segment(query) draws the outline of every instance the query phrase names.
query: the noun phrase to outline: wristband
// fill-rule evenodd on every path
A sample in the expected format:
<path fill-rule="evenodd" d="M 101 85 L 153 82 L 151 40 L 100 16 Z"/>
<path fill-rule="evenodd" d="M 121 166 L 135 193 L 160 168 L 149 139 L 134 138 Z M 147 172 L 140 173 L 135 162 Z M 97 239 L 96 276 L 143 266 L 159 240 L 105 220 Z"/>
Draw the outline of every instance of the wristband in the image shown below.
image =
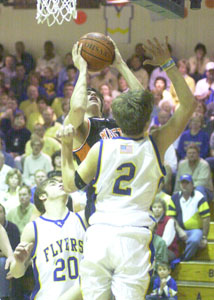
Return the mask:
<path fill-rule="evenodd" d="M 170 69 L 175 66 L 175 63 L 173 59 L 171 57 L 170 59 L 166 61 L 163 65 L 159 66 L 161 67 L 163 71 L 166 71 Z"/>

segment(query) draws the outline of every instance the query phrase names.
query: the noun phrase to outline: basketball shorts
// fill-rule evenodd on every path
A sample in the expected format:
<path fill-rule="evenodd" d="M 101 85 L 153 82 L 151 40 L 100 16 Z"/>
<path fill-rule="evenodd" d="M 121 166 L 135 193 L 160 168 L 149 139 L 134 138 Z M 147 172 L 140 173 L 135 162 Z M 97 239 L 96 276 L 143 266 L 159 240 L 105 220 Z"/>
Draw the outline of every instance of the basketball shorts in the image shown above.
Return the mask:
<path fill-rule="evenodd" d="M 152 268 L 152 263 L 154 256 L 154 252 L 152 244 L 152 234 L 149 229 L 142 227 L 118 227 L 106 225 L 99 225 L 95 224 L 88 228 L 86 234 L 86 239 L 84 247 L 84 257 L 80 264 L 81 287 L 84 300 L 107 300 L 111 299 L 111 291 L 117 300 L 140 300 L 144 299 L 149 285 L 150 279 L 149 273 Z"/>

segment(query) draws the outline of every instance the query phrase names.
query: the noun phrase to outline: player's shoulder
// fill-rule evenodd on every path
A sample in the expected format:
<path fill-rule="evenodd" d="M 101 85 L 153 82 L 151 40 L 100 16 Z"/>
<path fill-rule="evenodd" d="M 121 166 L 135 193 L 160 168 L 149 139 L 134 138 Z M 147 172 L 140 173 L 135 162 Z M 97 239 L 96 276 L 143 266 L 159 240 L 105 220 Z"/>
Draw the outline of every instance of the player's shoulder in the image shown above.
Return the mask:
<path fill-rule="evenodd" d="M 86 225 L 87 223 L 85 219 L 84 211 L 76 212 L 71 212 L 70 210 L 70 216 L 74 221 L 75 219 L 76 224 L 82 229 L 80 230 L 86 231 L 87 225 Z"/>

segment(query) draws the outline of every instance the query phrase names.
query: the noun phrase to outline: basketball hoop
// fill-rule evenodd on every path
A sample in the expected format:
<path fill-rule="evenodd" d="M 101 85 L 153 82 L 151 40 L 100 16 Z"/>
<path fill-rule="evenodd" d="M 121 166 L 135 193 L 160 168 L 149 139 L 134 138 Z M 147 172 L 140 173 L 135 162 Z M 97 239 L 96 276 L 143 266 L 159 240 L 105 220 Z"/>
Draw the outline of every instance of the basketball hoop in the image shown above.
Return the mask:
<path fill-rule="evenodd" d="M 37 14 L 36 18 L 38 24 L 43 23 L 47 21 L 48 26 L 52 26 L 55 22 L 59 24 L 60 25 L 65 21 L 70 22 L 72 17 L 75 19 L 77 18 L 76 4 L 76 0 L 37 0 Z"/>

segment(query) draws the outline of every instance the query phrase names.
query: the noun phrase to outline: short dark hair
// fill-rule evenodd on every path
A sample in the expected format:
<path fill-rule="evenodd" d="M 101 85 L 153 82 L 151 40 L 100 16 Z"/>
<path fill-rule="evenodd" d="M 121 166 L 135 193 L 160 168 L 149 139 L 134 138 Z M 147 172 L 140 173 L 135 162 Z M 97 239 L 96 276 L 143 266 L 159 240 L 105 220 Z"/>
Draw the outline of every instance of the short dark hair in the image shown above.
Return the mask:
<path fill-rule="evenodd" d="M 159 77 L 156 77 L 154 84 L 155 85 L 158 80 L 160 80 L 164 82 L 165 88 L 165 90 L 167 86 L 167 82 L 165 78 L 161 76 L 157 76 Z"/>
<path fill-rule="evenodd" d="M 168 262 L 163 262 L 161 261 L 157 263 L 157 267 L 161 266 L 162 267 L 166 267 L 170 272 L 171 268 L 170 264 L 166 263 Z"/>
<path fill-rule="evenodd" d="M 53 167 L 55 167 L 55 162 L 54 161 L 56 157 L 61 156 L 61 150 L 57 150 L 59 151 L 55 151 L 52 155 L 51 158 Z"/>
<path fill-rule="evenodd" d="M 187 146 L 186 151 L 186 152 L 190 149 L 195 149 L 198 153 L 199 155 L 200 153 L 200 149 L 197 145 L 196 143 L 191 143 Z"/>
<path fill-rule="evenodd" d="M 102 94 L 97 90 L 94 88 L 89 87 L 88 89 L 87 87 L 87 92 L 90 91 L 94 91 L 97 95 L 101 101 L 101 113 L 103 108 L 103 103 L 104 99 Z"/>
<path fill-rule="evenodd" d="M 46 210 L 45 211 L 45 207 L 44 204 L 42 200 L 40 200 L 41 195 L 42 195 L 46 194 L 45 190 L 44 190 L 48 183 L 49 183 L 50 179 L 45 179 L 47 180 L 42 181 L 36 188 L 34 195 L 34 203 L 36 207 L 41 214 L 44 214 Z"/>
<path fill-rule="evenodd" d="M 153 103 L 154 101 L 153 94 L 146 90 L 140 91 L 130 91 L 121 94 L 113 100 L 112 107 L 112 112 L 117 124 L 125 134 L 130 135 L 136 135 L 142 133 L 145 127 L 146 123 L 150 120 L 150 116 L 153 109 Z"/>
<path fill-rule="evenodd" d="M 36 207 L 41 214 L 44 214 L 46 212 L 44 204 L 44 200 L 42 200 L 39 198 L 43 195 L 47 195 L 45 191 L 46 186 L 52 181 L 58 181 L 53 177 L 49 178 L 48 178 L 40 183 L 37 187 L 34 194 L 34 203 Z"/>
<path fill-rule="evenodd" d="M 206 56 L 207 51 L 206 46 L 202 43 L 197 43 L 194 49 L 195 53 L 197 50 L 201 50 L 199 49 L 203 50 L 203 51 Z"/>
<path fill-rule="evenodd" d="M 24 184 L 22 184 L 19 189 L 19 193 L 22 189 L 26 188 L 24 189 L 27 189 L 29 195 L 31 195 L 31 189 L 28 185 Z"/>

